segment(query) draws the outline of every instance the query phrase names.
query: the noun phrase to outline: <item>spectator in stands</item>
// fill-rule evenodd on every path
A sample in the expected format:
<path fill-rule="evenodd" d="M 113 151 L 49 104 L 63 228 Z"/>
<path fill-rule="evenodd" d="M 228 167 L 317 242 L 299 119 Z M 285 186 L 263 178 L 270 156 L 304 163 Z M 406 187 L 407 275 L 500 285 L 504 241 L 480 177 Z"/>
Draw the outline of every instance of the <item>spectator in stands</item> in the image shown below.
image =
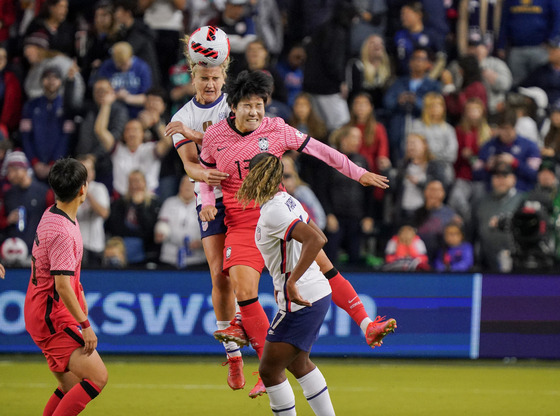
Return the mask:
<path fill-rule="evenodd" d="M 306 51 L 302 44 L 296 44 L 290 48 L 285 59 L 279 61 L 276 65 L 276 70 L 280 76 L 282 78 L 287 91 L 287 102 L 290 107 L 293 107 L 296 97 L 302 92 L 303 84 L 303 68 L 306 58 Z"/>
<path fill-rule="evenodd" d="M 410 131 L 416 133 L 426 138 L 430 152 L 435 160 L 439 162 L 445 173 L 444 187 L 447 189 L 454 179 L 454 172 L 453 165 L 457 158 L 458 143 L 455 130 L 450 124 L 446 122 L 446 106 L 444 98 L 441 94 L 430 92 L 424 96 L 422 114 L 420 119 L 414 120 Z"/>
<path fill-rule="evenodd" d="M 138 118 L 141 122 L 145 132 L 145 141 L 159 142 L 161 140 L 165 140 L 165 127 L 169 121 L 166 105 L 167 99 L 167 95 L 165 90 L 161 88 L 152 88 L 146 94 L 147 97 L 145 107 L 140 113 Z M 184 175 L 184 168 L 180 158 L 176 151 L 169 151 L 162 157 L 159 179 L 159 186 L 157 192 L 162 201 L 176 194 L 179 190 L 179 184 L 181 176 Z"/>
<path fill-rule="evenodd" d="M 358 17 L 352 26 L 351 39 L 351 48 L 352 56 L 357 56 L 368 38 L 375 35 L 384 40 L 385 36 L 387 23 L 387 13 L 388 9 L 386 0 L 354 0 L 358 10 Z"/>
<path fill-rule="evenodd" d="M 122 195 L 126 194 L 128 187 L 128 175 L 135 170 L 139 170 L 144 174 L 148 192 L 155 192 L 159 184 L 158 178 L 160 173 L 161 159 L 165 156 L 172 146 L 171 137 L 164 136 L 156 142 L 144 142 L 144 130 L 140 121 L 136 119 L 131 119 L 126 123 L 123 134 L 122 141 L 116 139 L 108 129 L 109 116 L 108 111 L 101 111 L 95 124 L 95 132 L 106 152 L 110 152 L 113 168 L 113 190 Z"/>
<path fill-rule="evenodd" d="M 0 8 L 0 20 L 2 23 L 0 26 L 0 43 L 5 43 L 10 37 L 10 30 L 13 25 L 17 22 L 18 18 L 18 12 L 20 12 L 15 2 L 10 1 L 6 1 L 1 3 Z"/>
<path fill-rule="evenodd" d="M 126 193 L 111 204 L 111 212 L 106 224 L 107 231 L 110 235 L 122 237 L 126 246 L 127 260 L 129 264 L 144 264 L 148 262 L 157 262 L 159 258 L 159 245 L 154 242 L 154 229 L 161 205 L 159 198 L 148 190 L 144 174 L 139 170 L 131 170 L 127 177 L 128 184 Z"/>
<path fill-rule="evenodd" d="M 114 3 L 115 10 L 114 15 L 115 22 L 118 28 L 116 39 L 119 42 L 125 42 L 130 44 L 132 48 L 131 56 L 134 55 L 146 63 L 150 69 L 152 83 L 156 86 L 160 85 L 161 79 L 161 72 L 158 64 L 158 60 L 155 45 L 155 35 L 151 29 L 141 20 L 135 17 L 138 12 L 138 5 L 136 0 L 116 0 Z"/>
<path fill-rule="evenodd" d="M 95 156 L 89 154 L 87 155 L 80 155 L 77 159 L 86 166 L 88 174 L 88 190 L 85 201 L 80 205 L 77 214 L 83 241 L 83 255 L 82 264 L 87 267 L 97 267 L 102 263 L 103 253 L 105 246 L 105 237 L 104 222 L 109 217 L 110 211 L 110 202 L 109 193 L 106 187 L 101 183 L 95 181 Z"/>
<path fill-rule="evenodd" d="M 0 45 L 0 132 L 5 140 L 9 138 L 11 134 L 16 131 L 20 121 L 22 105 L 22 91 L 20 82 L 15 73 L 7 69 L 8 59 L 8 55 L 6 47 Z"/>
<path fill-rule="evenodd" d="M 503 1 L 481 1 L 459 0 L 457 8 L 458 15 L 457 22 L 457 44 L 459 57 L 469 52 L 468 51 L 470 39 L 477 38 L 482 45 L 489 51 L 493 51 L 499 33 L 501 12 Z"/>
<path fill-rule="evenodd" d="M 169 78 L 170 89 L 169 93 L 171 102 L 171 109 L 170 113 L 174 114 L 195 95 L 195 91 L 190 72 L 190 67 L 187 61 L 186 57 L 182 56 L 170 69 Z"/>
<path fill-rule="evenodd" d="M 453 209 L 444 203 L 446 193 L 442 183 L 437 180 L 433 180 L 426 183 L 424 190 L 424 205 L 416 211 L 414 215 L 414 224 L 419 236 L 425 243 L 430 264 L 433 264 L 439 249 L 442 243 L 444 227 L 451 222 L 462 224 L 462 220 Z"/>
<path fill-rule="evenodd" d="M 5 164 L 7 169 L 7 179 L 11 186 L 4 195 L 4 217 L 0 222 L 5 228 L 3 234 L 7 237 L 17 237 L 22 239 L 27 245 L 30 253 L 32 246 L 36 229 L 43 214 L 47 207 L 54 203 L 54 194 L 46 184 L 35 179 L 31 174 L 29 163 L 27 158 L 23 152 L 19 151 L 13 151 L 6 156 Z"/>
<path fill-rule="evenodd" d="M 543 157 L 553 158 L 558 162 L 560 162 L 560 101 L 551 105 L 549 110 L 550 114 L 543 127 L 544 146 L 541 151 Z"/>
<path fill-rule="evenodd" d="M 519 191 L 530 191 L 535 185 L 537 177 L 537 172 L 541 162 L 541 158 L 539 149 L 537 145 L 529 140 L 517 135 L 515 131 L 516 114 L 510 110 L 504 113 L 498 125 L 498 135 L 483 145 L 479 152 L 479 157 L 473 168 L 473 179 L 490 182 L 489 173 L 493 171 L 496 165 L 500 162 L 510 165 L 516 177 L 515 185 Z"/>
<path fill-rule="evenodd" d="M 259 39 L 256 39 L 248 44 L 245 51 L 245 59 L 247 66 L 245 69 L 254 70 L 261 70 L 269 73 L 274 81 L 274 87 L 272 95 L 272 99 L 285 103 L 287 103 L 287 91 L 283 79 L 273 66 L 270 65 L 270 58 L 269 53 L 263 41 Z"/>
<path fill-rule="evenodd" d="M 560 2 L 553 0 L 535 0 L 530 2 L 523 0 L 504 0 L 502 8 L 502 17 L 497 48 L 498 57 L 505 59 L 507 55 L 507 61 L 513 75 L 513 85 L 517 86 L 534 70 L 547 62 L 547 52 L 543 46 L 550 41 L 560 37 Z"/>
<path fill-rule="evenodd" d="M 95 5 L 94 18 L 93 23 L 88 31 L 84 55 L 79 62 L 82 69 L 82 73 L 88 84 L 91 85 L 90 78 L 91 76 L 95 77 L 95 73 L 104 61 L 110 57 L 110 48 L 113 40 L 112 38 L 115 27 L 113 14 L 114 10 L 113 3 L 109 0 L 100 0 Z"/>
<path fill-rule="evenodd" d="M 395 165 L 403 158 L 405 145 L 405 139 L 410 130 L 413 119 L 420 116 L 423 106 L 423 98 L 429 92 L 441 92 L 441 87 L 440 83 L 429 78 L 427 74 L 431 66 L 429 54 L 426 49 L 417 49 L 412 52 L 410 60 L 410 75 L 397 78 L 387 91 L 384 98 L 384 107 L 387 113 L 388 121 L 387 127 L 390 141 L 389 144 L 393 165 Z"/>
<path fill-rule="evenodd" d="M 473 176 L 472 167 L 477 159 L 480 147 L 486 143 L 492 136 L 492 132 L 485 116 L 483 103 L 477 98 L 470 98 L 465 105 L 465 111 L 460 123 L 456 126 L 456 131 L 458 146 L 457 159 L 454 166 L 455 172 L 455 180 L 451 188 L 448 201 L 449 205 L 459 213 L 464 220 L 468 223 L 471 216 L 471 209 L 472 201 L 477 199 L 477 197 L 482 195 L 484 189 L 475 189 L 472 180 Z"/>
<path fill-rule="evenodd" d="M 493 165 L 491 173 L 491 190 L 474 209 L 474 228 L 478 236 L 480 261 L 482 267 L 494 271 L 507 270 L 507 264 L 500 264 L 500 256 L 509 257 L 513 248 L 513 237 L 510 227 L 500 228 L 498 224 L 500 218 L 508 215 L 511 216 L 523 202 L 525 195 L 516 189 L 516 176 L 511 164 L 503 162 L 498 162 Z"/>
<path fill-rule="evenodd" d="M 187 0 L 151 0 L 147 2 L 140 2 L 149 6 L 144 10 L 144 23 L 155 33 L 155 40 L 154 47 L 157 56 L 158 66 L 162 75 L 162 86 L 167 88 L 169 81 L 169 70 L 176 62 L 180 54 L 181 38 L 184 32 L 183 17 L 183 10 L 186 8 Z"/>
<path fill-rule="evenodd" d="M 108 123 L 107 127 L 108 133 L 117 138 L 122 137 L 125 125 L 128 120 L 128 110 L 124 104 L 117 100 L 115 92 L 110 82 L 107 78 L 98 78 L 93 85 L 93 99 L 87 101 L 82 108 L 72 108 L 65 104 L 66 111 L 70 114 L 76 114 L 81 121 L 78 127 L 78 132 L 77 139 L 73 153 L 77 155 L 88 154 L 94 155 L 96 160 L 95 164 L 96 180 L 104 184 L 111 193 L 113 180 L 111 159 L 102 145 L 95 128 L 98 123 L 103 123 L 108 116 Z"/>
<path fill-rule="evenodd" d="M 435 179 L 442 181 L 445 177 L 445 171 L 440 164 L 436 162 L 431 154 L 425 137 L 415 133 L 411 133 L 407 136 L 405 157 L 397 166 L 390 182 L 396 186 L 389 188 L 393 199 L 391 213 L 391 223 L 401 225 L 412 223 L 415 211 L 424 205 L 424 201 L 423 190 L 426 183 Z"/>
<path fill-rule="evenodd" d="M 461 82 L 459 88 L 456 88 L 451 72 L 446 69 L 442 74 L 443 92 L 449 121 L 454 125 L 459 121 L 464 111 L 465 102 L 470 98 L 478 97 L 484 104 L 486 110 L 487 106 L 487 97 L 486 88 L 482 80 L 482 74 L 477 57 L 473 55 L 466 55 L 458 59 L 459 71 L 461 75 Z"/>
<path fill-rule="evenodd" d="M 25 37 L 24 42 L 23 54 L 30 66 L 23 83 L 24 91 L 28 99 L 37 98 L 43 94 L 42 83 L 42 73 L 46 67 L 57 67 L 62 77 L 63 85 L 71 68 L 74 68 L 74 75 L 75 83 L 73 99 L 75 103 L 80 103 L 83 99 L 85 92 L 85 84 L 79 72 L 75 70 L 76 65 L 73 60 L 66 56 L 61 54 L 55 55 L 49 51 L 49 42 L 46 34 L 39 32 L 35 32 Z"/>
<path fill-rule="evenodd" d="M 312 219 L 322 231 L 326 226 L 326 215 L 320 202 L 313 191 L 299 176 L 295 162 L 291 157 L 283 157 L 282 161 L 284 169 L 283 176 L 283 184 L 289 194 L 294 196 L 302 204 Z"/>
<path fill-rule="evenodd" d="M 437 75 L 430 75 L 434 79 L 439 78 L 440 71 L 444 68 L 446 59 L 444 51 L 445 49 L 445 38 L 435 31 L 424 26 L 423 17 L 423 7 L 421 1 L 409 1 L 401 7 L 401 20 L 402 30 L 397 31 L 393 41 L 397 59 L 397 75 L 402 76 L 409 73 L 409 61 L 414 50 L 418 48 L 423 48 L 428 49 L 437 54 L 436 59 L 436 65 L 431 69 L 436 71 Z"/>
<path fill-rule="evenodd" d="M 543 141 L 541 137 L 539 126 L 544 119 L 546 114 L 546 110 L 548 106 L 548 99 L 546 94 L 541 88 L 535 87 L 518 87 L 518 93 L 511 93 L 508 97 L 509 108 L 513 109 L 516 113 L 517 117 L 515 128 L 517 134 L 530 140 L 537 144 L 539 148 L 542 147 Z"/>
<path fill-rule="evenodd" d="M 159 262 L 181 268 L 207 263 L 204 253 L 201 240 L 200 227 L 197 219 L 196 198 L 194 191 L 194 184 L 186 174 L 181 179 L 178 195 L 169 198 L 164 201 L 158 216 L 158 221 L 155 226 L 155 243 L 162 244 Z"/>
<path fill-rule="evenodd" d="M 471 36 L 469 40 L 467 53 L 475 55 L 477 57 L 482 74 L 482 79 L 486 88 L 488 115 L 489 120 L 495 120 L 498 114 L 505 109 L 505 103 L 506 93 L 511 89 L 512 83 L 512 75 L 510 69 L 504 61 L 496 57 L 490 55 L 491 48 L 484 43 L 479 37 Z M 462 80 L 459 84 L 460 74 L 454 74 L 456 85 L 462 84 Z"/>
<path fill-rule="evenodd" d="M 372 97 L 374 107 L 381 113 L 383 110 L 383 97 L 392 79 L 392 74 L 391 63 L 385 47 L 384 40 L 380 35 L 374 34 L 366 38 L 362 44 L 359 57 L 349 61 L 348 68 L 350 71 L 350 75 L 347 79 L 350 102 L 357 93 L 366 92 Z M 384 115 L 383 113 L 378 115 Z"/>
<path fill-rule="evenodd" d="M 414 228 L 409 225 L 404 225 L 398 229 L 398 233 L 391 238 L 386 247 L 385 252 L 385 260 L 386 264 L 383 266 L 383 270 L 390 271 L 403 271 L 430 270 L 425 244 L 417 234 Z"/>
<path fill-rule="evenodd" d="M 329 169 L 329 176 L 323 179 L 323 187 L 318 191 L 318 195 L 327 216 L 327 223 L 325 231 L 328 241 L 324 249 L 330 259 L 337 263 L 343 247 L 348 257 L 348 262 L 355 265 L 361 263 L 361 246 L 364 235 L 373 234 L 374 221 L 372 217 L 372 190 L 362 186 L 333 169 Z M 330 140 L 333 146 L 348 157 L 352 162 L 361 167 L 367 169 L 367 161 L 359 152 L 363 140 L 360 129 L 350 126 L 345 126 L 332 132 Z M 348 201 L 353 201 L 349 205 Z"/>
<path fill-rule="evenodd" d="M 135 118 L 144 106 L 146 98 L 145 92 L 152 86 L 152 76 L 150 68 L 143 60 L 133 54 L 132 46 L 126 42 L 117 42 L 112 49 L 112 58 L 104 61 L 96 74 L 96 78 L 106 78 L 110 80 L 111 84 L 117 95 L 117 99 L 126 104 L 128 109 L 130 118 Z"/>
<path fill-rule="evenodd" d="M 323 24 L 312 34 L 310 43 L 307 48 L 307 60 L 304 69 L 304 79 L 303 90 L 311 94 L 318 112 L 325 122 L 329 131 L 339 128 L 348 122 L 350 118 L 348 105 L 346 99 L 347 87 L 345 83 L 345 69 L 350 56 L 348 48 L 352 21 L 357 12 L 355 7 L 351 4 L 342 2 L 337 10 L 328 21 Z"/>
<path fill-rule="evenodd" d="M 46 67 L 42 75 L 42 81 L 44 94 L 25 103 L 20 124 L 21 142 L 26 156 L 31 162 L 34 172 L 38 179 L 46 181 L 51 165 L 59 159 L 69 155 L 69 140 L 75 129 L 74 122 L 64 114 L 63 97 L 59 94 L 62 83 L 62 75 L 57 67 Z"/>
<path fill-rule="evenodd" d="M 250 4 L 252 8 L 253 19 L 255 26 L 257 37 L 262 40 L 264 45 L 270 56 L 271 63 L 275 64 L 283 49 L 284 35 L 284 26 L 283 17 L 280 12 L 277 0 L 250 0 Z"/>
<path fill-rule="evenodd" d="M 520 81 L 520 85 L 524 87 L 538 87 L 545 91 L 548 97 L 548 101 L 552 103 L 560 100 L 560 80 L 558 76 L 560 69 L 560 33 L 557 38 L 550 40 L 548 44 L 548 62 L 546 62 L 529 73 L 527 77 Z"/>
<path fill-rule="evenodd" d="M 102 263 L 103 267 L 115 269 L 120 269 L 124 268 L 128 265 L 127 258 L 126 247 L 123 238 L 115 236 L 108 239 L 104 249 Z"/>
<path fill-rule="evenodd" d="M 42 3 L 39 15 L 29 24 L 26 31 L 26 35 L 38 32 L 47 35 L 50 49 L 60 52 L 67 56 L 72 58 L 76 56 L 75 41 L 75 36 L 76 28 L 74 22 L 67 21 L 68 7 L 68 0 L 46 0 Z"/>
<path fill-rule="evenodd" d="M 224 10 L 217 16 L 206 22 L 206 25 L 216 26 L 222 29 L 228 36 L 231 48 L 230 55 L 232 59 L 228 73 L 229 76 L 235 78 L 246 64 L 245 59 L 245 51 L 249 43 L 257 39 L 256 27 L 250 12 L 249 4 L 249 0 L 226 0 Z"/>
<path fill-rule="evenodd" d="M 471 270 L 474 264 L 474 257 L 472 244 L 465 240 L 462 228 L 459 224 L 452 222 L 445 226 L 443 235 L 444 241 L 434 263 L 434 270 L 442 272 L 452 271 L 453 272 L 467 272 Z"/>

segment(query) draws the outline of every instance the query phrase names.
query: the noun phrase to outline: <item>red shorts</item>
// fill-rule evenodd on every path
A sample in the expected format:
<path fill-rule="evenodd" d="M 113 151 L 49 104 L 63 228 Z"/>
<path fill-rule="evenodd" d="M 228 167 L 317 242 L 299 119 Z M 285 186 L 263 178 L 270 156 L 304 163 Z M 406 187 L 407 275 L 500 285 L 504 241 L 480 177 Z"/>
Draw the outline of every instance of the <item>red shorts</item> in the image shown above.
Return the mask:
<path fill-rule="evenodd" d="M 226 234 L 223 257 L 224 257 L 223 268 L 224 275 L 229 275 L 229 268 L 238 265 L 242 265 L 251 267 L 261 273 L 264 268 L 264 260 L 255 242 L 255 226 L 247 226 L 245 227 L 230 227 Z"/>
<path fill-rule="evenodd" d="M 78 326 L 72 325 L 67 327 L 63 330 L 54 334 L 47 338 L 40 341 L 34 339 L 35 343 L 42 351 L 47 361 L 50 370 L 54 372 L 66 372 L 71 354 L 78 348 L 84 346 L 83 338 Z"/>

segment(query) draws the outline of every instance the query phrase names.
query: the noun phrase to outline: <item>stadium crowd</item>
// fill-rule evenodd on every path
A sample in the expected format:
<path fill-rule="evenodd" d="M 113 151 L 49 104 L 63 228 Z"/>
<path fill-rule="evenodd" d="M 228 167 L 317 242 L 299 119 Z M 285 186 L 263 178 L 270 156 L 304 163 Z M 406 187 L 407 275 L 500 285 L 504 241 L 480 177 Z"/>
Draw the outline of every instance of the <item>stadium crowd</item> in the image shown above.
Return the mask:
<path fill-rule="evenodd" d="M 560 2 L 556 0 L 305 0 L 224 0 L 202 1 L 172 0 L 13 0 L 0 3 L 0 231 L 2 262 L 7 265 L 28 257 L 40 216 L 55 199 L 46 182 L 50 167 L 62 156 L 77 156 L 88 168 L 89 193 L 77 215 L 84 240 L 84 267 L 188 267 L 205 264 L 191 182 L 184 179 L 184 169 L 165 127 L 174 113 L 193 97 L 194 92 L 181 38 L 201 25 L 216 25 L 228 34 L 231 46 L 230 80 L 245 69 L 266 71 L 274 80 L 274 91 L 267 105 L 267 117 L 281 117 L 299 130 L 339 150 L 358 165 L 391 178 L 389 190 L 365 188 L 305 154 L 288 153 L 284 157 L 284 184 L 302 203 L 329 239 L 324 251 L 340 266 L 375 267 L 387 270 L 498 271 L 549 269 L 560 260 L 560 186 Z"/>

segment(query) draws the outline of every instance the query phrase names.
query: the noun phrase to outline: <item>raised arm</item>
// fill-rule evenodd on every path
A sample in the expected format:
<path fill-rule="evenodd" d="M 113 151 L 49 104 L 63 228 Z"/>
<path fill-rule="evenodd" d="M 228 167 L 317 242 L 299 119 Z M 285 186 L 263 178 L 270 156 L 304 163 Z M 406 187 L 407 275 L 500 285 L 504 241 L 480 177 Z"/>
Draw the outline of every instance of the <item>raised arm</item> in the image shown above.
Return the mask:
<path fill-rule="evenodd" d="M 110 152 L 114 147 L 116 142 L 115 138 L 108 128 L 111 111 L 111 107 L 116 98 L 114 91 L 110 91 L 103 96 L 98 114 L 94 126 L 94 131 L 105 151 Z"/>

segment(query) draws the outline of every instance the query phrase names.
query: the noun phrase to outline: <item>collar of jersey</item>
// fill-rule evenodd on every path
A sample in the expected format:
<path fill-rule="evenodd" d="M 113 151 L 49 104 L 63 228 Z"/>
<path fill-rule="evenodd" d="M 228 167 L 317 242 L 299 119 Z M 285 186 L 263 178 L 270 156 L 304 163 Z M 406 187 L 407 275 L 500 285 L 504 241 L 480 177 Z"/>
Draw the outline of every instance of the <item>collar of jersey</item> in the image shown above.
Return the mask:
<path fill-rule="evenodd" d="M 222 93 L 218 99 L 217 99 L 213 102 L 209 104 L 203 104 L 199 103 L 196 99 L 196 97 L 193 97 L 192 102 L 193 100 L 194 105 L 199 108 L 211 108 L 216 105 L 220 103 L 224 98 L 224 93 Z"/>

